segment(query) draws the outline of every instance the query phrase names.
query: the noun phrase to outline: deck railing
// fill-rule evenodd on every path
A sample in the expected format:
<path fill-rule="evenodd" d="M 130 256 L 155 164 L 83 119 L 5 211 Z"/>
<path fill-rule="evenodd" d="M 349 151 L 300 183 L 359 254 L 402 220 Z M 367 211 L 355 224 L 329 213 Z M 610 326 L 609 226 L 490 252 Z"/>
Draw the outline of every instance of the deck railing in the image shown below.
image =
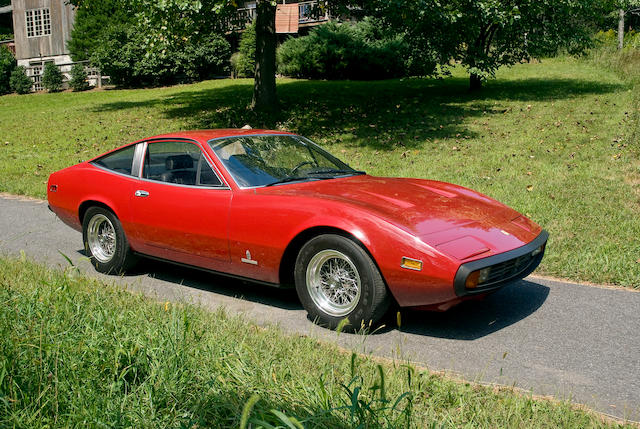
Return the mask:
<path fill-rule="evenodd" d="M 328 12 L 320 10 L 317 0 L 306 1 L 298 2 L 299 20 L 299 24 L 307 24 L 324 22 L 328 20 L 329 16 Z M 256 16 L 256 6 L 239 8 L 233 16 L 227 20 L 226 26 L 232 30 L 237 30 L 245 28 L 249 24 L 253 22 Z"/>
<path fill-rule="evenodd" d="M 329 18 L 328 12 L 320 10 L 318 6 L 318 1 L 304 1 L 298 3 L 299 13 L 299 24 L 313 23 L 327 21 Z"/>

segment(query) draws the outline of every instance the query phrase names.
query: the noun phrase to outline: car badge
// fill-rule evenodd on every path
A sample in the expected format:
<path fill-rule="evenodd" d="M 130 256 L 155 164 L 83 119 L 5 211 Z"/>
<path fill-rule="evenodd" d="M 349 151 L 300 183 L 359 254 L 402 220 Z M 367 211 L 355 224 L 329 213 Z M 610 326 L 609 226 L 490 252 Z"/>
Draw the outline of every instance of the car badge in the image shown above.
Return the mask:
<path fill-rule="evenodd" d="M 246 258 L 241 258 L 241 262 L 254 265 L 258 265 L 258 261 L 251 258 L 251 254 L 249 250 L 246 250 Z"/>

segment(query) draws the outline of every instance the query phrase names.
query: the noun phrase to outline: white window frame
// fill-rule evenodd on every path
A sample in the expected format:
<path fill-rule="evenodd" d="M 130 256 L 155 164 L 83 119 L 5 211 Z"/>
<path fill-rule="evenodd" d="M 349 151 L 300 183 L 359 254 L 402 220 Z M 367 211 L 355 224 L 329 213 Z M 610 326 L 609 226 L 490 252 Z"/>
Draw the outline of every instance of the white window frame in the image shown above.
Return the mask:
<path fill-rule="evenodd" d="M 51 16 L 49 8 L 40 8 L 38 9 L 30 9 L 25 11 L 25 27 L 27 38 L 33 38 L 51 35 Z"/>

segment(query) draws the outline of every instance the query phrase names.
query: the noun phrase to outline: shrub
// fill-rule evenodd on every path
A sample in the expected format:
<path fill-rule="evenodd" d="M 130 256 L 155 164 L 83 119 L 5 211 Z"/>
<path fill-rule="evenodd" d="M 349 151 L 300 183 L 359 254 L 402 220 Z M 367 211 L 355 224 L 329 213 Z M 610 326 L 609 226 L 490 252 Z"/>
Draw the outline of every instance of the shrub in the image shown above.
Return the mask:
<path fill-rule="evenodd" d="M 235 77 L 253 77 L 255 72 L 256 33 L 255 28 L 255 24 L 248 25 L 240 38 L 239 47 L 239 51 L 234 54 L 231 59 L 231 66 Z"/>
<path fill-rule="evenodd" d="M 16 67 L 16 61 L 12 53 L 4 46 L 0 46 L 0 95 L 6 94 L 11 92 L 10 79 L 12 73 Z"/>
<path fill-rule="evenodd" d="M 63 80 L 63 76 L 58 66 L 53 63 L 46 63 L 44 69 L 42 79 L 42 83 L 44 88 L 51 92 L 59 92 L 62 88 Z"/>
<path fill-rule="evenodd" d="M 87 73 L 83 64 L 74 64 L 72 68 L 70 73 L 71 77 L 69 84 L 73 91 L 82 91 L 87 90 L 89 86 L 87 80 Z"/>
<path fill-rule="evenodd" d="M 173 44 L 159 52 L 145 50 L 144 35 L 135 28 L 122 25 L 112 27 L 103 36 L 103 43 L 92 53 L 91 62 L 100 68 L 103 73 L 110 76 L 111 82 L 117 85 L 128 87 L 156 86 L 205 79 L 226 72 L 228 66 L 230 47 L 227 41 L 220 37 L 215 35 L 203 38 L 199 42 L 185 41 Z"/>
<path fill-rule="evenodd" d="M 19 94 L 26 94 L 30 93 L 33 85 L 33 81 L 27 76 L 25 67 L 20 66 L 15 68 L 11 74 L 10 81 L 10 88 L 15 92 Z"/>
<path fill-rule="evenodd" d="M 177 69 L 186 76 L 187 80 L 194 81 L 207 79 L 215 76 L 226 75 L 229 69 L 230 45 L 226 40 L 218 36 L 213 35 L 207 37 L 200 43 L 190 43 L 176 53 L 174 57 Z"/>
<path fill-rule="evenodd" d="M 407 73 L 403 59 L 407 50 L 407 46 L 401 37 L 384 34 L 374 19 L 366 18 L 357 24 L 346 23 L 340 24 L 333 22 L 327 23 L 312 30 L 308 36 L 289 39 L 281 45 L 278 51 L 278 69 L 281 74 L 302 78 L 323 79 L 383 79 L 402 76 Z"/>

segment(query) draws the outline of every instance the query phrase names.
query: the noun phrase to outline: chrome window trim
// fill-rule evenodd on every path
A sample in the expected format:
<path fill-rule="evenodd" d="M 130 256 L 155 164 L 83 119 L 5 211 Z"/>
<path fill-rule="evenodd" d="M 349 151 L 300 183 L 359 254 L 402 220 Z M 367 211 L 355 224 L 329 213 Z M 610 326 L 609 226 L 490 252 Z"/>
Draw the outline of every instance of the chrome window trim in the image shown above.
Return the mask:
<path fill-rule="evenodd" d="M 135 176 L 140 178 L 142 173 L 143 160 L 146 149 L 147 144 L 145 141 L 140 143 L 136 144 L 133 160 L 132 168 L 132 175 L 134 175 L 133 173 L 136 172 Z"/>
<path fill-rule="evenodd" d="M 319 149 L 321 153 L 324 152 L 335 158 L 332 154 L 321 148 L 319 145 L 305 137 L 296 134 L 286 133 L 262 133 L 239 135 L 235 135 L 218 137 L 207 140 L 207 143 L 214 155 L 224 167 L 224 163 L 215 152 L 215 150 L 210 143 L 217 140 L 233 138 L 268 136 L 289 136 L 298 139 L 303 140 L 304 144 L 310 144 Z M 225 168 L 227 172 L 234 182 L 234 183 L 239 189 L 246 190 L 269 187 L 269 184 L 252 186 L 243 186 L 239 185 L 237 180 L 229 170 Z M 282 185 L 298 183 L 304 183 L 322 180 L 320 179 L 314 179 L 312 180 L 303 180 L 294 182 L 284 183 Z M 352 177 L 349 173 L 344 175 L 335 177 L 336 178 Z M 351 168 L 350 166 L 340 159 L 336 158 L 338 160 Z"/>
<path fill-rule="evenodd" d="M 158 139 L 154 139 L 144 142 L 144 151 L 140 163 L 140 173 L 138 177 L 140 181 L 190 188 L 219 190 L 217 189 L 227 190 L 231 189 L 228 184 L 224 181 L 219 173 L 208 158 L 206 152 L 200 147 L 196 141 L 184 138 L 160 138 Z M 202 155 L 216 177 L 217 177 L 221 184 L 216 186 L 196 185 L 188 185 L 165 182 L 157 180 L 149 179 L 142 177 L 144 166 L 144 158 L 146 155 L 149 144 L 156 143 L 164 143 L 162 142 L 169 143 L 173 142 L 176 143 L 189 143 L 194 145 Z"/>

